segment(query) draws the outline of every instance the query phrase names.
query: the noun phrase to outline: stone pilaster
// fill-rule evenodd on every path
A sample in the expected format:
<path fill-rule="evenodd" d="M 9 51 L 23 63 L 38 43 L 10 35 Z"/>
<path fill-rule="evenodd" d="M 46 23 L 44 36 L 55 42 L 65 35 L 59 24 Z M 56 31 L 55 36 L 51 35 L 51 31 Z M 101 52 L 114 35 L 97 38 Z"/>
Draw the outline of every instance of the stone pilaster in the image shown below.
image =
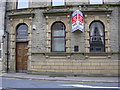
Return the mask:
<path fill-rule="evenodd" d="M 86 36 L 85 41 L 85 52 L 89 52 L 90 45 L 89 44 L 90 37 L 89 36 L 89 31 L 90 33 L 89 28 L 87 15 L 85 15 L 85 38 Z"/>

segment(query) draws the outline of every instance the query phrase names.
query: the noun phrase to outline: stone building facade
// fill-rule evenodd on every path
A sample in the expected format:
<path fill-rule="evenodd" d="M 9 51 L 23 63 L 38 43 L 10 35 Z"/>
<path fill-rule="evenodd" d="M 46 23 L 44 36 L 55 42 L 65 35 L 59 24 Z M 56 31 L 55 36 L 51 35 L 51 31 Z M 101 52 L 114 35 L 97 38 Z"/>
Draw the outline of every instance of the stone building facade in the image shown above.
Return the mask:
<path fill-rule="evenodd" d="M 5 4 L 6 0 L 0 0 L 0 73 L 2 71 L 2 67 L 3 55 L 3 48 L 2 50 L 3 44 L 3 40 L 2 40 L 4 33 L 5 27 L 4 29 L 5 25 L 4 27 L 5 19 L 5 15 L 6 3 Z"/>
<path fill-rule="evenodd" d="M 8 70 L 10 72 L 26 72 L 30 73 L 51 74 L 55 74 L 78 75 L 108 75 L 117 76 L 118 74 L 119 67 L 118 63 L 120 59 L 120 41 L 119 37 L 120 31 L 120 19 L 119 15 L 120 13 L 120 7 L 119 0 L 113 1 L 104 0 L 104 2 L 97 4 L 93 4 L 88 0 L 81 1 L 79 0 L 66 0 L 66 2 L 61 5 L 54 6 L 52 0 L 44 0 L 40 2 L 39 1 L 31 0 L 28 2 L 27 7 L 20 8 L 19 2 L 16 0 L 11 1 L 7 2 L 6 30 L 9 34 L 6 35 L 4 45 L 4 61 L 3 59 L 4 65 L 4 70 Z M 78 30 L 72 33 L 72 13 L 77 10 L 80 10 L 84 16 L 84 31 L 82 32 Z M 97 39 L 102 42 L 93 43 L 92 42 Z M 96 28 L 98 30 L 92 30 Z"/>

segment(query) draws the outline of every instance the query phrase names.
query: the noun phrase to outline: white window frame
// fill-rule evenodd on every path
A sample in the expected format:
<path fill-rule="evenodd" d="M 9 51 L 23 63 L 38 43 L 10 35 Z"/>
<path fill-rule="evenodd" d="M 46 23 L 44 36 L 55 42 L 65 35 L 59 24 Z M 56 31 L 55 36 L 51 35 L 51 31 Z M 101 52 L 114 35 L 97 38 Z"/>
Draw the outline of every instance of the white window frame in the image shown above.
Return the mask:
<path fill-rule="evenodd" d="M 17 0 L 17 9 L 28 8 L 29 6 L 29 0 Z"/>
<path fill-rule="evenodd" d="M 65 0 L 52 0 L 52 6 L 64 6 L 65 4 Z"/>
<path fill-rule="evenodd" d="M 103 0 L 89 0 L 90 4 L 103 4 Z"/>

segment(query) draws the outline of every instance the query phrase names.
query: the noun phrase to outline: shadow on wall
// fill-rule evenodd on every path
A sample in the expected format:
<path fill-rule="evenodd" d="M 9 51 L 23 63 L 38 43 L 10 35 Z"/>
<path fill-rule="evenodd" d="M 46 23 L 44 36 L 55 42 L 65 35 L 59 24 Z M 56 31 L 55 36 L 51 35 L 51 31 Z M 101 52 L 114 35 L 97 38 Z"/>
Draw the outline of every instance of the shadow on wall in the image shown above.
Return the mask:
<path fill-rule="evenodd" d="M 2 72 L 2 61 L 0 59 L 0 72 Z"/>
<path fill-rule="evenodd" d="M 118 25 L 118 38 L 119 50 L 118 60 L 120 60 L 120 17 L 119 18 Z M 118 17 L 119 15 L 120 16 L 120 8 L 120 6 L 118 10 L 119 10 L 118 13 Z M 120 0 L 119 3 L 120 5 Z"/>

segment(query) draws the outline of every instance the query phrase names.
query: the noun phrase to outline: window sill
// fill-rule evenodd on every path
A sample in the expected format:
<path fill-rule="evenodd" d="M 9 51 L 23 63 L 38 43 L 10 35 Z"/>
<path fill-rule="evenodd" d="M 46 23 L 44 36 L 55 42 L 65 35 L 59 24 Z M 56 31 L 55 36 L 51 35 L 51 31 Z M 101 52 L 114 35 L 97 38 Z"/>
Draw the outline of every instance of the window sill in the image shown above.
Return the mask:
<path fill-rule="evenodd" d="M 53 59 L 66 59 L 70 58 L 71 53 L 61 52 L 53 52 L 49 53 L 45 53 L 46 58 Z"/>
<path fill-rule="evenodd" d="M 21 13 L 23 14 L 13 14 L 9 15 L 10 18 L 17 17 L 34 17 L 35 14 L 33 13 L 23 13 L 25 14 Z"/>
<path fill-rule="evenodd" d="M 70 53 L 66 52 L 42 52 L 44 53 L 40 52 L 32 52 L 32 54 L 41 54 L 45 55 L 45 58 L 48 59 L 61 59 L 65 60 L 66 59 L 70 59 L 72 55 L 77 55 L 75 54 L 79 55 L 83 55 L 86 59 L 92 59 L 90 60 L 95 59 L 104 59 L 102 60 L 107 59 L 111 59 L 112 55 L 115 54 L 120 54 L 120 52 L 103 52 L 99 53 L 101 52 L 97 53 L 94 53 L 90 52 L 92 53 L 78 52 L 68 52 Z"/>

